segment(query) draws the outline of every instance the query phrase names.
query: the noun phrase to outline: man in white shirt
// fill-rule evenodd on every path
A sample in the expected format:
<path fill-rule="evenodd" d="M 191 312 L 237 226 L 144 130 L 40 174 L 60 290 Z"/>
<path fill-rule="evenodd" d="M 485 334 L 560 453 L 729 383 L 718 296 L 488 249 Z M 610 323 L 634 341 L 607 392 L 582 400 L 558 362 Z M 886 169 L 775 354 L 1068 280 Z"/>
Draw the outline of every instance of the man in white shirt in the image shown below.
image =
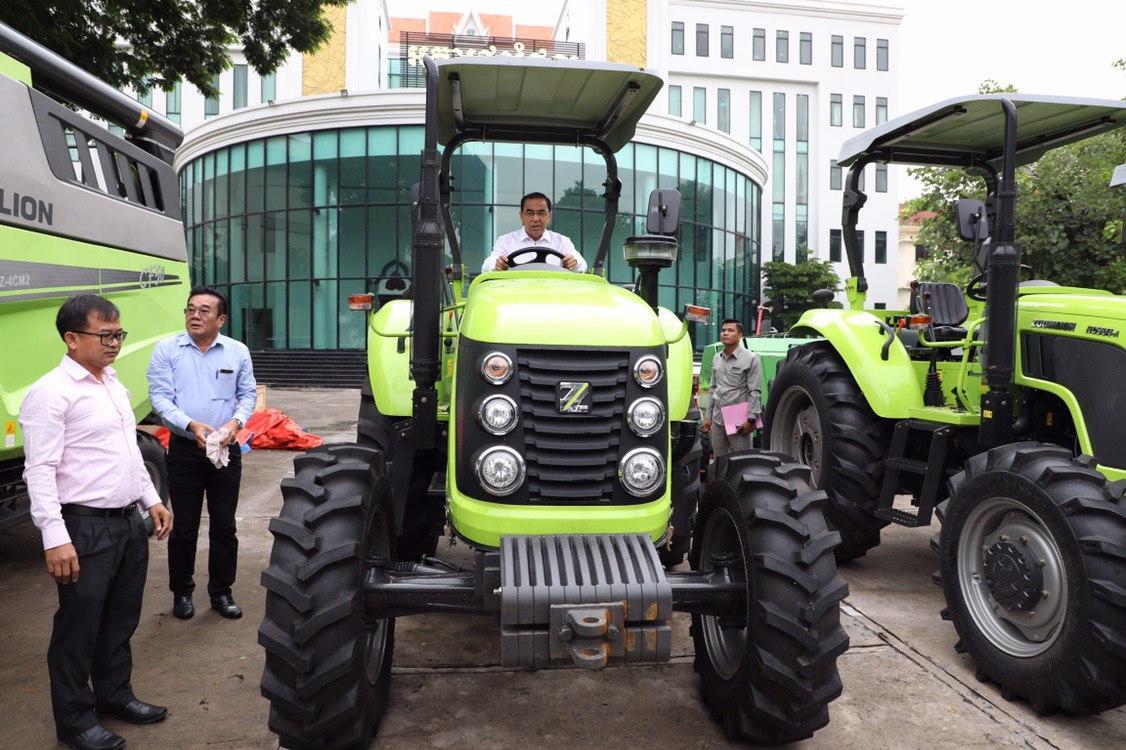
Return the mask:
<path fill-rule="evenodd" d="M 551 221 L 552 203 L 544 193 L 533 192 L 522 197 L 519 215 L 523 228 L 500 236 L 482 266 L 482 272 L 509 270 L 508 255 L 520 249 L 535 247 L 556 251 L 559 255 L 547 254 L 543 261 L 579 273 L 587 271 L 587 264 L 567 236 L 546 229 Z"/>
<path fill-rule="evenodd" d="M 32 384 L 20 408 L 19 419 L 25 438 L 25 478 L 34 522 L 41 531 L 48 571 L 57 583 L 59 603 L 47 656 L 56 732 L 61 743 L 82 750 L 114 750 L 125 747 L 125 739 L 103 727 L 98 718 L 108 716 L 133 724 L 149 724 L 165 719 L 168 709 L 138 701 L 131 684 L 131 654 L 129 642 L 139 622 L 149 554 L 146 530 L 138 508 L 147 509 L 154 521 L 158 540 L 167 538 L 173 523 L 149 477 L 137 444 L 136 425 L 129 394 L 112 367 L 126 337 L 115 305 L 100 296 L 85 294 L 69 298 L 59 309 L 55 325 L 68 350 L 59 365 Z"/>

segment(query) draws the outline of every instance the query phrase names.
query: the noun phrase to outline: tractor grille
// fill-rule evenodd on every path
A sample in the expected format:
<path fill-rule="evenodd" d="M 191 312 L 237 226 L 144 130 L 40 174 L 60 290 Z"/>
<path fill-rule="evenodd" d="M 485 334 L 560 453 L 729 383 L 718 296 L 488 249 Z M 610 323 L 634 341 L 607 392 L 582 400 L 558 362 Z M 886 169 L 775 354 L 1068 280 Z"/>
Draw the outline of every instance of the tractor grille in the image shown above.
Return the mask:
<path fill-rule="evenodd" d="M 531 499 L 560 502 L 611 499 L 617 473 L 630 358 L 628 351 L 584 351 L 517 349 L 517 357 L 528 491 Z M 557 387 L 560 381 L 590 382 L 593 400 L 589 414 L 560 414 L 557 403 Z"/>

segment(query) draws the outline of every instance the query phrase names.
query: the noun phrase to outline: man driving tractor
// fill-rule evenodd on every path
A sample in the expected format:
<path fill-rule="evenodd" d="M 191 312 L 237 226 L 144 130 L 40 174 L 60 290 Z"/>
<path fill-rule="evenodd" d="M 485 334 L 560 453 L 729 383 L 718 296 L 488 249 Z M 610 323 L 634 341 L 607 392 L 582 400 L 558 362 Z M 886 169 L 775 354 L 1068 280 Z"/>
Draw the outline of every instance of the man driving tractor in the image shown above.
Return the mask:
<path fill-rule="evenodd" d="M 532 192 L 522 197 L 520 212 L 521 228 L 498 237 L 491 253 L 482 264 L 482 272 L 507 270 L 513 265 L 522 265 L 522 262 L 510 263 L 514 259 L 521 258 L 520 250 L 538 248 L 553 252 L 544 253 L 542 261 L 579 273 L 585 272 L 588 266 L 569 238 L 564 235 L 548 230 L 552 216 L 552 202 L 544 193 Z M 528 253 L 528 261 L 539 259 L 539 254 Z"/>

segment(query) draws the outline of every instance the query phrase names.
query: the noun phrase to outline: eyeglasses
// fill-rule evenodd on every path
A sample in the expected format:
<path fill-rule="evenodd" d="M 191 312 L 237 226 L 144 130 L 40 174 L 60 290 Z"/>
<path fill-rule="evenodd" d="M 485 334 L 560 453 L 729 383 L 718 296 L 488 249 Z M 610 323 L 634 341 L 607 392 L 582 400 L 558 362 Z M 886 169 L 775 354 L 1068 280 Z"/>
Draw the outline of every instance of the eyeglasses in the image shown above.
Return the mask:
<path fill-rule="evenodd" d="M 209 317 L 212 311 L 212 308 L 204 306 L 205 307 L 199 307 L 189 306 L 183 309 L 184 314 L 189 317 L 197 313 L 202 317 Z"/>
<path fill-rule="evenodd" d="M 538 217 L 539 218 L 545 218 L 549 215 L 550 211 L 548 210 L 540 210 L 536 211 L 530 210 L 521 211 L 522 215 L 528 218 Z"/>
<path fill-rule="evenodd" d="M 128 335 L 126 330 L 120 330 L 113 332 L 101 333 L 81 331 L 72 331 L 75 333 L 83 335 L 97 336 L 103 346 L 110 347 L 114 341 L 119 343 L 123 343 Z"/>

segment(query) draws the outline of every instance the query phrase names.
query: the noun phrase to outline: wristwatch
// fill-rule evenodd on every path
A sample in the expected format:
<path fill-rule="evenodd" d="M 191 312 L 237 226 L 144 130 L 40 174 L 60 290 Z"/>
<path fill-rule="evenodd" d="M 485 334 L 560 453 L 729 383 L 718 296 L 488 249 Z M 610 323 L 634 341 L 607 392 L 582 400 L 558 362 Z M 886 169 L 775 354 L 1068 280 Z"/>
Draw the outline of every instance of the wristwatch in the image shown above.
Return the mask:
<path fill-rule="evenodd" d="M 237 430 L 241 430 L 244 426 L 243 422 L 236 417 L 232 417 L 232 421 L 234 421 L 235 422 L 237 426 Z"/>

